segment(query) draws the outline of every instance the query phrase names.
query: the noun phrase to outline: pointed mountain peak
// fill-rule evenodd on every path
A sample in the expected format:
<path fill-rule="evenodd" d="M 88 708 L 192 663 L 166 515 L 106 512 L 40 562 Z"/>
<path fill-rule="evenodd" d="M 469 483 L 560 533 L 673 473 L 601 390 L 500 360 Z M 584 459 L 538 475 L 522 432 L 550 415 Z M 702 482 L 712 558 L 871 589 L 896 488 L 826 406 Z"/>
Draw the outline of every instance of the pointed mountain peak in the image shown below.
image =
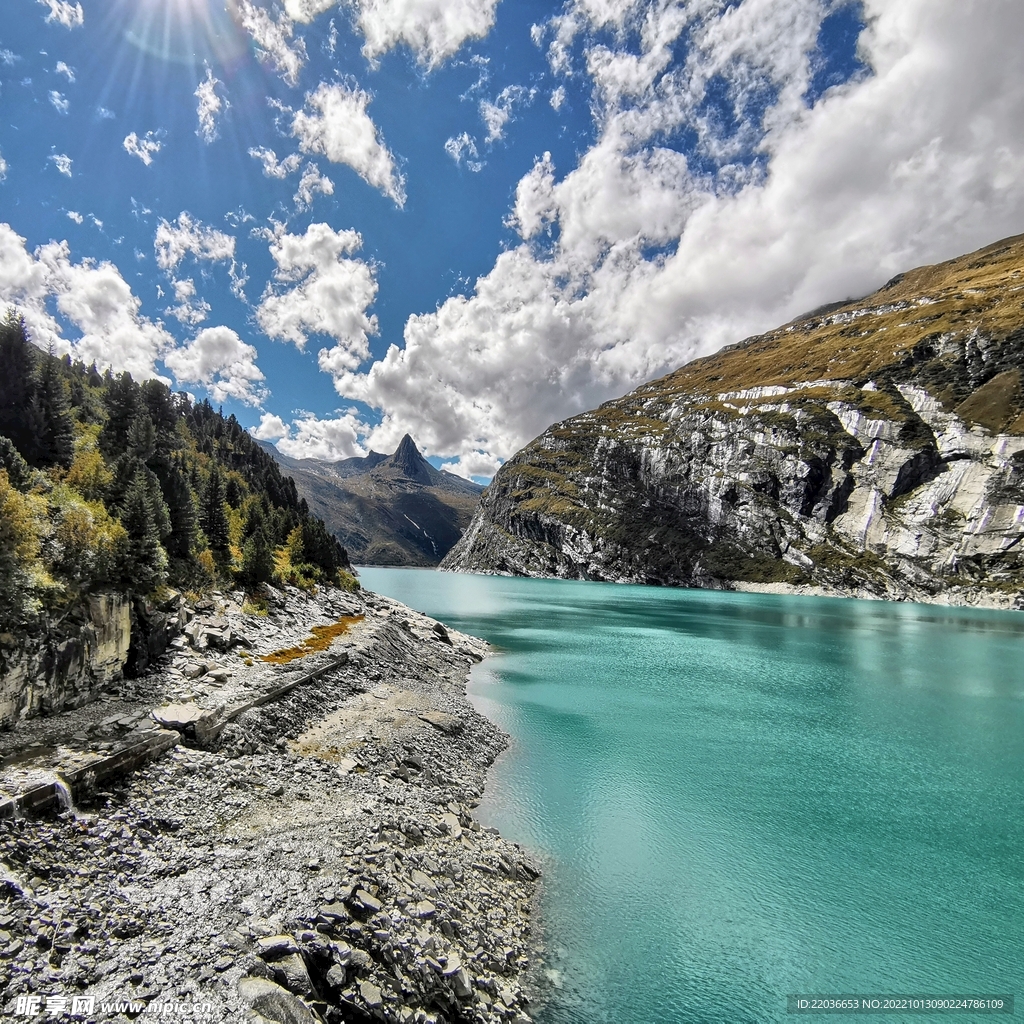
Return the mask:
<path fill-rule="evenodd" d="M 423 457 L 410 435 L 406 433 L 395 452 L 387 461 L 389 465 L 400 472 L 405 476 L 412 480 L 428 484 L 431 482 L 430 465 Z"/>
<path fill-rule="evenodd" d="M 423 458 L 410 434 L 406 433 L 402 439 L 393 456 L 396 459 L 412 457 L 417 458 Z"/>

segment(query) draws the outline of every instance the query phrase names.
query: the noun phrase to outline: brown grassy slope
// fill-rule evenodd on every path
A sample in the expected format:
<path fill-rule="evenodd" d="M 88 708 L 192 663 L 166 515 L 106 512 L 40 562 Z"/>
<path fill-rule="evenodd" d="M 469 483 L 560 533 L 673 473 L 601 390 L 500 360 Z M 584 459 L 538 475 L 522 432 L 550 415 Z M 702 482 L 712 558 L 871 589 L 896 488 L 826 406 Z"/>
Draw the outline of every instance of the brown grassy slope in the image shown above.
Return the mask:
<path fill-rule="evenodd" d="M 835 304 L 687 365 L 618 399 L 553 426 L 523 448 L 499 472 L 483 500 L 485 509 L 501 510 L 518 521 L 541 516 L 523 531 L 540 530 L 542 521 L 556 521 L 605 535 L 624 516 L 601 507 L 606 488 L 592 486 L 600 445 L 636 442 L 638 446 L 672 444 L 675 432 L 666 415 L 670 407 L 712 412 L 719 420 L 745 418 L 751 429 L 784 426 L 777 399 L 728 401 L 726 394 L 756 387 L 807 385 L 787 394 L 786 403 L 803 411 L 800 443 L 840 447 L 851 443 L 825 405 L 839 399 L 871 417 L 901 422 L 901 439 L 910 447 L 931 442 L 931 435 L 895 386 L 909 382 L 924 388 L 952 412 L 991 431 L 1024 432 L 1024 235 L 1010 237 L 955 260 L 910 271 L 863 299 Z M 633 486 L 628 480 L 606 481 L 615 490 L 627 493 Z M 873 380 L 879 390 L 860 389 Z M 644 511 L 637 509 L 633 521 L 643 520 Z"/>
<path fill-rule="evenodd" d="M 943 335 L 962 335 L 977 331 L 996 339 L 1009 339 L 1024 327 L 1024 235 L 1017 235 L 945 263 L 919 268 L 897 277 L 868 297 L 831 308 L 823 315 L 809 314 L 777 329 L 688 364 L 626 397 L 642 400 L 656 395 L 665 399 L 706 396 L 760 386 L 785 385 L 822 380 L 865 382 L 877 373 L 914 358 L 919 347 L 938 344 Z M 990 428 L 999 419 L 983 400 L 977 409 L 967 405 L 963 412 Z M 928 388 L 951 409 L 964 400 L 956 388 Z M 1003 392 L 1020 392 L 1003 384 Z M 1011 393 L 1002 403 L 1017 399 Z"/>

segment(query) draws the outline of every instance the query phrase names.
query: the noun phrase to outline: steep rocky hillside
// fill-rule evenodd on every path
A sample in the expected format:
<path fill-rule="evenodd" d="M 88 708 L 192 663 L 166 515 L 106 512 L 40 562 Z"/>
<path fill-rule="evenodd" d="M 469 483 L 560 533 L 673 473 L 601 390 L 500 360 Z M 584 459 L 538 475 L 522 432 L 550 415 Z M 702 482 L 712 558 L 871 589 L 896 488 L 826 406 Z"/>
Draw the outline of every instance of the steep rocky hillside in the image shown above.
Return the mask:
<path fill-rule="evenodd" d="M 421 455 L 411 437 L 406 435 L 392 456 L 372 452 L 364 458 L 352 458 L 336 462 L 288 458 L 270 444 L 262 445 L 294 480 L 299 494 L 306 500 L 310 508 L 340 540 L 355 562 L 365 564 L 425 566 L 437 565 L 466 529 L 478 504 L 482 487 L 433 467 Z"/>
<path fill-rule="evenodd" d="M 871 296 L 822 308 L 774 331 L 694 362 L 613 402 L 549 428 L 501 468 L 466 534 L 441 565 L 446 569 L 717 588 L 758 589 L 764 585 L 818 587 L 826 592 L 1013 606 L 1024 588 L 1024 422 L 1024 236 L 1016 236 L 953 261 L 900 275 Z"/>
<path fill-rule="evenodd" d="M 11 311 L 0 319 L 0 730 L 24 717 L 89 702 L 123 673 L 141 673 L 182 627 L 183 591 L 198 599 L 215 587 L 244 590 L 258 604 L 266 584 L 312 589 L 327 582 L 355 588 L 346 552 L 297 495 L 295 486 L 232 416 L 226 418 L 205 402 L 198 403 L 155 380 L 138 381 L 43 352 L 32 344 L 23 321 Z"/>

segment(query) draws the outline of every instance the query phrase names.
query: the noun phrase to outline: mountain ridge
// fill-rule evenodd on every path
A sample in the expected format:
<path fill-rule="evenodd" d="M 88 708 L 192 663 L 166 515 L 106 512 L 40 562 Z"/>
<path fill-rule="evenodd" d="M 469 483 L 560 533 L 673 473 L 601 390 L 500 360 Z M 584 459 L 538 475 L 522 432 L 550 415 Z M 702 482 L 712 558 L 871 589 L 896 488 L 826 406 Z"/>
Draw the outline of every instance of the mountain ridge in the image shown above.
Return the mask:
<path fill-rule="evenodd" d="M 291 475 L 301 496 L 342 543 L 355 562 L 366 564 L 435 566 L 460 537 L 478 503 L 483 487 L 432 466 L 422 455 L 408 433 L 390 456 L 372 451 L 366 456 L 333 461 L 291 458 L 268 442 L 258 442 Z"/>
<path fill-rule="evenodd" d="M 1024 533 L 1024 236 L 1013 236 L 951 261 L 907 271 L 863 299 L 828 304 L 771 331 L 702 357 L 603 406 L 550 427 L 501 467 L 464 537 L 441 564 L 444 569 L 734 589 L 803 589 L 826 593 L 1015 606 L 1024 587 L 1024 562 L 1016 552 Z"/>

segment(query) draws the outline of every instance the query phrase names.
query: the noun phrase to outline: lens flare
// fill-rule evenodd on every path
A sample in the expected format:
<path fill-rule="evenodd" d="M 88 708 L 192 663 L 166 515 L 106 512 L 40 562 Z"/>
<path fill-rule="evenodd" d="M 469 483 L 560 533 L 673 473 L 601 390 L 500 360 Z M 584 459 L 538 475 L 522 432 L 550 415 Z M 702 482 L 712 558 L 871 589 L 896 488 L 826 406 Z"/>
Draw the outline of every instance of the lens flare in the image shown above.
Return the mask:
<path fill-rule="evenodd" d="M 223 0 L 118 0 L 114 5 L 124 26 L 124 35 L 127 41 L 149 55 L 171 62 L 192 64 L 204 61 L 229 62 L 243 55 L 247 50 L 247 41 L 243 32 L 232 18 Z"/>

